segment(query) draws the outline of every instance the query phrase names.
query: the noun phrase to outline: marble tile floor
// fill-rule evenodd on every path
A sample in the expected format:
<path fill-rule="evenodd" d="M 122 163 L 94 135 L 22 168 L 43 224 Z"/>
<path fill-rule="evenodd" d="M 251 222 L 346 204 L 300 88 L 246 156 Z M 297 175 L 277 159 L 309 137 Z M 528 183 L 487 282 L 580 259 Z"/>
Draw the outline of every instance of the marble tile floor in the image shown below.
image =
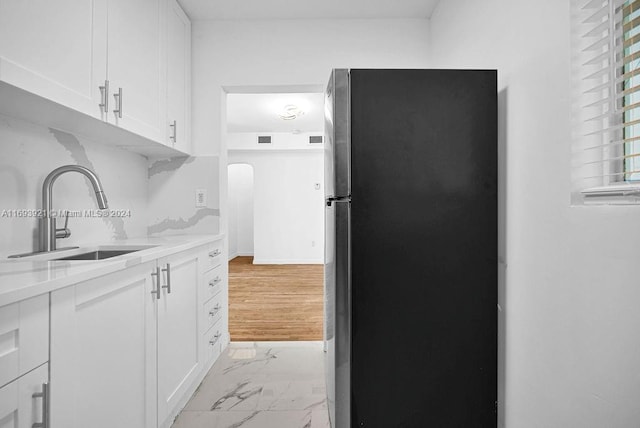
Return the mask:
<path fill-rule="evenodd" d="M 329 428 L 324 371 L 322 342 L 233 342 L 214 365 L 174 423 L 171 428 Z"/>

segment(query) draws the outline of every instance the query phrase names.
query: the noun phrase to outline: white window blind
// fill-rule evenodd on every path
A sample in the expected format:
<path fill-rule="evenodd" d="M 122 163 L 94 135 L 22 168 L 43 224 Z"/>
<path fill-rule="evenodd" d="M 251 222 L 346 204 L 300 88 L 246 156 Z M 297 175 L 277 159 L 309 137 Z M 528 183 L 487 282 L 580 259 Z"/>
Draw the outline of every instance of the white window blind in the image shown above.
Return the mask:
<path fill-rule="evenodd" d="M 640 0 L 572 0 L 573 71 L 575 96 L 574 113 L 573 177 L 574 188 L 587 197 L 604 196 L 623 196 L 640 193 Z"/>

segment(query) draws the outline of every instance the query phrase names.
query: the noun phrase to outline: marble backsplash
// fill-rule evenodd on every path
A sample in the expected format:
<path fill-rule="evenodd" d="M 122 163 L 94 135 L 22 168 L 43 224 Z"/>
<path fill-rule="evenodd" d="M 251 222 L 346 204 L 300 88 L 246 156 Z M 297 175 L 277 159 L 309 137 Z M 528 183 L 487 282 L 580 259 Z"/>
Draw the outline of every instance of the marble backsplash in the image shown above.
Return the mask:
<path fill-rule="evenodd" d="M 147 229 L 148 236 L 160 236 L 180 234 L 207 234 L 219 232 L 219 180 L 218 157 L 214 156 L 204 156 L 200 157 L 176 158 L 167 160 L 151 161 L 148 169 L 149 187 L 149 225 Z M 200 207 L 196 206 L 196 189 L 205 191 L 206 197 Z"/>
<path fill-rule="evenodd" d="M 38 248 L 38 227 L 37 210 L 41 208 L 42 184 L 47 174 L 59 166 L 71 164 L 84 166 L 95 172 L 101 181 L 109 203 L 109 215 L 97 215 L 98 209 L 91 184 L 78 173 L 67 173 L 60 176 L 53 186 L 53 212 L 70 211 L 69 227 L 72 232 L 71 237 L 58 240 L 58 247 L 81 245 L 152 235 L 156 236 L 183 233 L 218 233 L 218 157 L 186 158 L 158 161 L 149 160 L 143 156 L 115 147 L 88 140 L 59 130 L 47 128 L 0 115 L 0 259 L 12 254 L 34 251 Z M 209 188 L 207 207 L 195 209 L 194 189 Z"/>

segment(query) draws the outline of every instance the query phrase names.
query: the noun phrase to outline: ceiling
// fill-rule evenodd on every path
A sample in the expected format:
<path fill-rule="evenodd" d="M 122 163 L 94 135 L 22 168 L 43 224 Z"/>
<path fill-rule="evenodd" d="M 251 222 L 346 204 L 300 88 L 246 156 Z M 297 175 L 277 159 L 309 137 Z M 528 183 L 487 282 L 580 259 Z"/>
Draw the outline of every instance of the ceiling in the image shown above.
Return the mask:
<path fill-rule="evenodd" d="M 297 1 L 285 0 L 242 0 L 238 1 L 208 0 L 178 0 L 191 20 L 255 20 L 290 19 L 383 19 L 406 18 L 429 18 L 439 0 L 398 0 L 394 1 L 384 0 L 301 0 Z"/>
<path fill-rule="evenodd" d="M 227 132 L 322 132 L 324 128 L 324 93 L 277 93 L 243 94 L 231 93 L 227 95 Z M 295 105 L 304 111 L 303 115 L 291 120 L 282 120 L 278 114 L 286 105 Z"/>

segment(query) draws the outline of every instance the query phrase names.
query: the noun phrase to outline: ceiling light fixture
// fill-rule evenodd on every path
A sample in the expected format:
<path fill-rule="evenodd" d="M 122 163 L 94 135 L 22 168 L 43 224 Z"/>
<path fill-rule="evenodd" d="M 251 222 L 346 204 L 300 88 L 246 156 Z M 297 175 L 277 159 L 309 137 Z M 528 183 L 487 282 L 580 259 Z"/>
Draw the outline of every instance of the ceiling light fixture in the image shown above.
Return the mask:
<path fill-rule="evenodd" d="M 284 107 L 278 114 L 281 119 L 286 120 L 292 120 L 297 118 L 302 115 L 304 115 L 304 111 L 297 106 L 292 104 L 289 104 L 284 106 Z"/>

